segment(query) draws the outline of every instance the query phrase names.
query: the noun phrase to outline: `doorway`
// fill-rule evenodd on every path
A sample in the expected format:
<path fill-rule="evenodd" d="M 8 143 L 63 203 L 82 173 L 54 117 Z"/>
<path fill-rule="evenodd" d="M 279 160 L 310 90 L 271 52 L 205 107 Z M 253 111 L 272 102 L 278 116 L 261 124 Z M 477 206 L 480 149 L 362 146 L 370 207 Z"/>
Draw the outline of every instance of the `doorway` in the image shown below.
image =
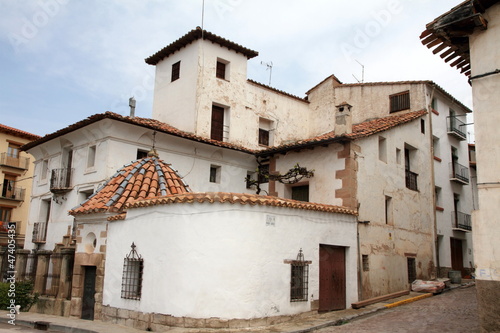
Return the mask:
<path fill-rule="evenodd" d="M 463 275 L 463 255 L 462 240 L 454 238 L 450 238 L 451 253 L 451 257 L 452 269 L 457 271 L 461 271 Z"/>
<path fill-rule="evenodd" d="M 342 310 L 346 308 L 346 283 L 345 260 L 345 247 L 326 245 L 320 244 L 319 283 L 319 311 L 321 312 L 337 310 Z"/>
<path fill-rule="evenodd" d="M 84 266 L 85 273 L 84 282 L 83 294 L 82 305 L 81 319 L 94 320 L 95 293 L 96 268 L 95 266 Z"/>

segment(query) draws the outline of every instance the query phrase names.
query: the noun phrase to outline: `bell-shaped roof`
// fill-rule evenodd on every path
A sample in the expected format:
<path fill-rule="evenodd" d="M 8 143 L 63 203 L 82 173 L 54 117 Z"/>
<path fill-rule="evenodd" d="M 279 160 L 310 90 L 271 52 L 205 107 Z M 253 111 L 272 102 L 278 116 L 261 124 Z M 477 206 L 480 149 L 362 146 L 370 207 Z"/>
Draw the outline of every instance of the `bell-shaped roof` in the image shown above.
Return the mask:
<path fill-rule="evenodd" d="M 177 172 L 170 168 L 170 165 L 164 162 L 155 156 L 151 156 L 137 160 L 125 166 L 114 175 L 95 193 L 85 201 L 81 205 L 70 210 L 69 214 L 74 215 L 109 212 L 120 213 L 126 210 L 126 205 L 138 200 L 142 200 L 171 195 L 188 193 L 189 189 Z"/>

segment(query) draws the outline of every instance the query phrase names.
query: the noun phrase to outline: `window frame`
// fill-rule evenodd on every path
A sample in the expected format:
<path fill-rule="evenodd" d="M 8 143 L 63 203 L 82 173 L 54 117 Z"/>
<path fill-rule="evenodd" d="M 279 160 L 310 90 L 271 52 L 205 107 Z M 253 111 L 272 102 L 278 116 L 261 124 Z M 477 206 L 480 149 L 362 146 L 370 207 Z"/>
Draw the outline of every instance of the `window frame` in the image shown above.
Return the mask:
<path fill-rule="evenodd" d="M 309 283 L 309 265 L 313 262 L 304 260 L 304 256 L 301 248 L 295 260 L 286 260 L 283 262 L 290 265 L 290 302 L 303 302 L 308 301 Z"/>
<path fill-rule="evenodd" d="M 142 295 L 142 287 L 144 267 L 144 261 L 141 255 L 137 253 L 135 244 L 132 243 L 130 252 L 124 259 L 122 278 L 121 291 L 121 298 L 126 299 L 136 300 L 140 300 Z"/>
<path fill-rule="evenodd" d="M 406 91 L 400 92 L 389 96 L 390 100 L 390 113 L 392 113 L 410 109 L 411 107 L 410 100 L 411 102 L 410 96 L 410 92 L 411 91 L 407 90 Z"/>
<path fill-rule="evenodd" d="M 227 80 L 227 76 L 228 62 L 218 58 L 216 62 L 216 78 Z"/>
<path fill-rule="evenodd" d="M 177 62 L 172 64 L 171 71 L 171 82 L 173 82 L 179 79 L 180 77 L 180 71 L 181 61 L 177 61 Z"/>

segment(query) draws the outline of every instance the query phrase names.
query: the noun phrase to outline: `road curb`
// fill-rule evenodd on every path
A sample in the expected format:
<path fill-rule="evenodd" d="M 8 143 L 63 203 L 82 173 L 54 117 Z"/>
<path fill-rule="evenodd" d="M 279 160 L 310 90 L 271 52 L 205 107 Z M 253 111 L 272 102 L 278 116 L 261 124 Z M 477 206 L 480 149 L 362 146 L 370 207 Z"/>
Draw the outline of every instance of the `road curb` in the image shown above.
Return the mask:
<path fill-rule="evenodd" d="M 387 308 L 391 308 L 406 304 L 422 299 L 427 298 L 433 296 L 433 294 L 431 293 L 427 293 L 422 295 L 416 296 L 411 298 L 396 302 L 388 304 L 383 307 Z"/>

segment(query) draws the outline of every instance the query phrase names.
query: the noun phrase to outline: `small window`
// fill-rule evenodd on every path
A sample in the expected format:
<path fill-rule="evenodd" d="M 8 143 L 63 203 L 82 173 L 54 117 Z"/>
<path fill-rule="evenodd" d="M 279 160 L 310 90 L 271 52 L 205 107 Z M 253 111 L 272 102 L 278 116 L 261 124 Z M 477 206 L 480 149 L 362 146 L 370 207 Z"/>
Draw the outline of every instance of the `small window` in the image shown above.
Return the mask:
<path fill-rule="evenodd" d="M 387 163 L 387 146 L 386 139 L 383 137 L 379 137 L 379 144 L 378 142 L 379 150 L 379 160 L 383 162 Z"/>
<path fill-rule="evenodd" d="M 10 158 L 18 159 L 19 158 L 20 150 L 21 145 L 15 144 L 10 142 L 9 141 L 8 146 L 7 156 Z"/>
<path fill-rule="evenodd" d="M 416 262 L 415 258 L 407 258 L 407 266 L 408 278 L 408 282 L 411 283 L 416 280 Z"/>
<path fill-rule="evenodd" d="M 224 122 L 225 118 L 224 116 L 225 112 L 224 108 L 219 106 L 213 105 L 212 108 L 211 131 L 211 139 L 219 141 L 223 141 L 224 137 Z"/>
<path fill-rule="evenodd" d="M 268 183 L 269 181 L 269 177 L 268 179 L 269 173 L 269 164 L 263 164 L 265 165 L 260 165 L 258 169 L 258 182 L 261 183 Z"/>
<path fill-rule="evenodd" d="M 425 120 L 423 119 L 420 120 L 421 133 L 424 134 L 425 134 Z"/>
<path fill-rule="evenodd" d="M 368 255 L 362 255 L 362 263 L 363 271 L 369 271 L 369 259 Z"/>
<path fill-rule="evenodd" d="M 269 131 L 264 129 L 259 129 L 259 144 L 262 145 L 269 146 Z"/>
<path fill-rule="evenodd" d="M 435 204 L 436 208 L 441 207 L 441 188 L 437 186 L 435 188 Z M 438 210 L 440 210 L 439 208 Z"/>
<path fill-rule="evenodd" d="M 396 160 L 397 164 L 401 164 L 401 149 L 397 148 L 396 149 Z"/>
<path fill-rule="evenodd" d="M 438 110 L 437 107 L 437 99 L 435 98 L 433 98 L 431 104 L 432 109 L 436 111 Z"/>
<path fill-rule="evenodd" d="M 301 248 L 296 260 L 292 260 L 286 261 L 291 264 L 291 270 L 290 293 L 290 298 L 291 302 L 308 301 L 308 271 L 309 265 L 312 261 L 305 261 L 304 256 Z"/>
<path fill-rule="evenodd" d="M 247 171 L 246 183 L 246 187 L 247 189 L 251 189 L 252 185 L 252 181 L 255 181 L 255 172 Z"/>
<path fill-rule="evenodd" d="M 142 287 L 142 283 L 144 264 L 142 257 L 137 253 L 135 244 L 132 243 L 130 252 L 124 260 L 122 280 L 121 294 L 121 298 L 129 299 L 140 300 L 141 296 Z"/>
<path fill-rule="evenodd" d="M 259 118 L 259 132 L 258 143 L 261 145 L 268 146 L 272 145 L 271 129 L 273 128 L 273 121 L 268 119 L 263 118 Z"/>
<path fill-rule="evenodd" d="M 48 168 L 48 160 L 46 159 L 42 161 L 41 171 L 40 178 L 42 181 L 46 181 L 47 180 Z"/>
<path fill-rule="evenodd" d="M 220 166 L 212 165 L 210 167 L 210 172 L 209 181 L 212 183 L 220 183 L 220 178 L 221 168 Z"/>
<path fill-rule="evenodd" d="M 396 94 L 390 96 L 390 113 L 394 112 L 410 109 L 410 95 L 409 91 L 407 91 Z"/>
<path fill-rule="evenodd" d="M 307 202 L 309 202 L 309 185 L 304 185 L 300 186 L 296 186 L 292 187 L 292 199 L 295 200 Z"/>
<path fill-rule="evenodd" d="M 171 79 L 171 83 L 172 82 L 180 78 L 180 61 L 177 62 L 172 65 Z"/>
<path fill-rule="evenodd" d="M 440 157 L 440 151 L 439 138 L 435 136 L 433 136 L 433 153 L 434 157 Z"/>
<path fill-rule="evenodd" d="M 96 146 L 94 145 L 92 146 L 90 146 L 88 150 L 87 163 L 87 168 L 91 168 L 95 166 L 96 150 Z"/>
<path fill-rule="evenodd" d="M 222 79 L 226 79 L 226 63 L 222 62 L 223 61 L 218 60 L 216 66 L 216 77 Z"/>
<path fill-rule="evenodd" d="M 138 149 L 137 152 L 136 159 L 140 159 L 145 158 L 148 156 L 148 151 L 146 150 Z"/>
<path fill-rule="evenodd" d="M 392 198 L 389 196 L 385 196 L 385 223 L 391 225 L 393 224 L 393 215 Z"/>

